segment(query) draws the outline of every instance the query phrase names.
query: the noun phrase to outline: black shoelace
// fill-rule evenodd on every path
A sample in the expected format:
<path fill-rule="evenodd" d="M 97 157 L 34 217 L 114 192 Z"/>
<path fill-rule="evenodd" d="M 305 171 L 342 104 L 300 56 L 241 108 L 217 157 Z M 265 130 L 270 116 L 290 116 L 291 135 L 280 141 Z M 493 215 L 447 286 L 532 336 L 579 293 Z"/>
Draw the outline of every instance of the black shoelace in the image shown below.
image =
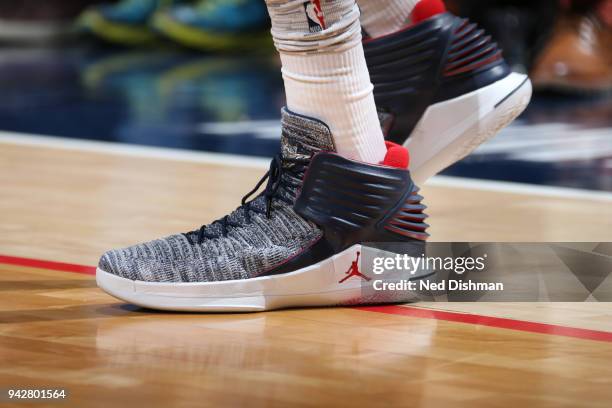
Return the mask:
<path fill-rule="evenodd" d="M 278 153 L 272 160 L 269 169 L 252 190 L 243 197 L 241 201 L 241 205 L 237 210 L 242 209 L 244 214 L 246 224 L 251 224 L 251 213 L 264 214 L 270 219 L 273 206 L 273 200 L 279 200 L 291 205 L 295 198 L 293 192 L 299 185 L 304 172 L 310 160 L 305 158 L 284 158 Z M 217 238 L 221 236 L 227 236 L 229 228 L 234 227 L 241 227 L 245 224 L 230 219 L 230 214 L 207 225 L 202 225 L 199 229 L 183 234 L 192 245 L 196 243 L 200 244 L 206 239 L 210 239 Z M 264 190 L 260 195 L 265 196 L 265 211 L 253 205 L 254 200 L 247 202 L 250 197 L 257 192 L 266 180 L 268 181 Z M 215 224 L 219 224 L 221 228 L 220 234 L 217 232 L 207 232 L 207 228 Z M 192 238 L 193 233 L 198 235 L 195 243 Z M 283 177 L 284 173 L 293 177 Z M 284 189 L 285 194 L 281 194 Z"/>

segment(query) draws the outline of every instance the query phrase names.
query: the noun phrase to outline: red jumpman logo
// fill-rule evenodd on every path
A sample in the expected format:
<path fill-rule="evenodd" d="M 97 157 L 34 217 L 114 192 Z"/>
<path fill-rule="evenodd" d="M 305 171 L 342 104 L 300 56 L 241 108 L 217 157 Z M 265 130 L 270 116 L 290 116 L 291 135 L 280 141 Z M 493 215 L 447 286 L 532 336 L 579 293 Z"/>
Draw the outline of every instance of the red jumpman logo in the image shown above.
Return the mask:
<path fill-rule="evenodd" d="M 357 254 L 356 261 L 352 261 L 351 265 L 347 271 L 344 273 L 348 275 L 338 282 L 342 283 L 348 279 L 353 276 L 358 276 L 367 281 L 369 281 L 372 279 L 362 274 L 359 270 L 358 262 L 360 254 L 358 250 Z"/>

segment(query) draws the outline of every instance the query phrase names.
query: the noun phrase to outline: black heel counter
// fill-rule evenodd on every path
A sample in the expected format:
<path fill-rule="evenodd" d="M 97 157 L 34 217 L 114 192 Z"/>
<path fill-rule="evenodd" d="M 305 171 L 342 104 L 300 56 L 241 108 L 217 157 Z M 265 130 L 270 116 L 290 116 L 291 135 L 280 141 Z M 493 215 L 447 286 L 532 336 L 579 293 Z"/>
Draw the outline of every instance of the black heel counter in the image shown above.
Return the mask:
<path fill-rule="evenodd" d="M 356 243 L 382 241 L 425 240 L 428 236 L 426 232 L 428 225 L 423 222 L 427 216 L 423 212 L 426 207 L 422 203 L 422 199 L 407 170 L 382 166 L 374 166 L 349 160 L 335 154 L 321 153 L 314 157 L 309 167 L 302 189 L 294 207 L 297 213 L 318 225 L 324 232 L 324 239 L 338 252 Z"/>

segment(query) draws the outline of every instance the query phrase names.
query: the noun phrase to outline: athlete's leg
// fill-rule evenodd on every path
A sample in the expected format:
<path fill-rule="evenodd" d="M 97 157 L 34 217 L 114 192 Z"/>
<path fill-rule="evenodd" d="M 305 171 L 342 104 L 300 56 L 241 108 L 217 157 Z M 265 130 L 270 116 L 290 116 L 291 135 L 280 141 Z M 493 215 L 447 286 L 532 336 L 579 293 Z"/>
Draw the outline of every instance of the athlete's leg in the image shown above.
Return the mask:
<path fill-rule="evenodd" d="M 207 311 L 252 311 L 297 306 L 398 302 L 397 296 L 372 298 L 361 285 L 370 278 L 360 275 L 356 258 L 368 242 L 405 242 L 420 248 L 427 237 L 423 204 L 408 170 L 408 153 L 405 148 L 384 142 L 376 111 L 362 45 L 358 10 L 353 0 L 290 1 L 269 0 L 267 4 L 272 18 L 272 32 L 281 56 L 289 110 L 282 112 L 281 153 L 276 155 L 264 177 L 242 201 L 242 205 L 228 215 L 192 231 L 108 252 L 101 257 L 97 271 L 97 281 L 100 287 L 117 297 L 136 304 L 161 309 Z M 267 179 L 266 188 L 253 199 L 249 199 Z M 355 265 L 346 275 L 342 273 L 351 262 Z"/>
<path fill-rule="evenodd" d="M 280 54 L 288 109 L 293 112 L 322 120 L 330 127 L 338 153 L 346 157 L 372 163 L 382 162 L 386 152 L 383 135 L 380 129 L 368 71 L 361 42 L 361 30 L 359 20 L 359 10 L 354 0 L 266 0 L 272 23 L 272 33 L 275 44 Z"/>

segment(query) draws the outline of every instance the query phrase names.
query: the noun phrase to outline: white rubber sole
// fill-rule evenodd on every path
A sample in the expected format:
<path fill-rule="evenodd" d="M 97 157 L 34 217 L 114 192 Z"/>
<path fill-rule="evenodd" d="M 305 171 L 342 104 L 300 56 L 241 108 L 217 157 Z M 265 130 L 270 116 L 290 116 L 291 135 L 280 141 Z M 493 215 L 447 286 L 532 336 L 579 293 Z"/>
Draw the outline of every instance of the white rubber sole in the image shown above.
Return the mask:
<path fill-rule="evenodd" d="M 163 310 L 209 312 L 252 312 L 293 307 L 347 305 L 377 303 L 392 303 L 413 301 L 417 299 L 416 294 L 405 291 L 393 293 L 373 291 L 373 283 L 377 276 L 372 276 L 369 282 L 358 276 L 352 276 L 342 282 L 358 253 L 368 249 L 359 245 L 354 245 L 346 250 L 319 263 L 290 273 L 259 277 L 250 279 L 215 282 L 177 283 L 135 281 L 117 276 L 98 268 L 96 274 L 96 280 L 99 287 L 108 293 L 129 303 L 144 307 Z M 425 271 L 411 277 L 410 280 L 422 279 L 432 273 Z"/>
<path fill-rule="evenodd" d="M 528 77 L 522 74 L 512 73 L 505 78 L 478 90 L 447 101 L 429 106 L 405 144 L 411 154 L 410 168 L 412 177 L 417 185 L 421 185 L 434 175 L 470 154 L 477 147 L 494 136 L 524 111 L 532 96 L 532 86 Z"/>

